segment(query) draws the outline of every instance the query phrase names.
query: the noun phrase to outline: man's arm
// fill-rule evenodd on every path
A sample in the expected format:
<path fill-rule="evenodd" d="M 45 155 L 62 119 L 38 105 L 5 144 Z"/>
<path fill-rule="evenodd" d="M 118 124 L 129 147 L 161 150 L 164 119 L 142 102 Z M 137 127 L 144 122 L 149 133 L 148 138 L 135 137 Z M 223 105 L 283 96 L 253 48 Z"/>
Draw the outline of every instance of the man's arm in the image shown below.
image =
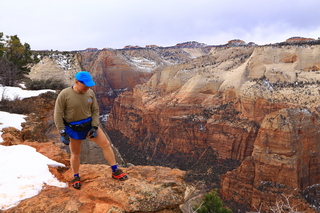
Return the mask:
<path fill-rule="evenodd" d="M 93 101 L 91 109 L 92 117 L 92 126 L 94 126 L 98 127 L 100 123 L 99 118 L 99 106 L 95 95 L 93 92 Z"/>
<path fill-rule="evenodd" d="M 61 130 L 65 128 L 64 121 L 63 123 L 63 118 L 65 106 L 64 94 L 60 93 L 57 98 L 55 103 L 54 114 L 54 121 L 56 126 L 58 130 Z"/>

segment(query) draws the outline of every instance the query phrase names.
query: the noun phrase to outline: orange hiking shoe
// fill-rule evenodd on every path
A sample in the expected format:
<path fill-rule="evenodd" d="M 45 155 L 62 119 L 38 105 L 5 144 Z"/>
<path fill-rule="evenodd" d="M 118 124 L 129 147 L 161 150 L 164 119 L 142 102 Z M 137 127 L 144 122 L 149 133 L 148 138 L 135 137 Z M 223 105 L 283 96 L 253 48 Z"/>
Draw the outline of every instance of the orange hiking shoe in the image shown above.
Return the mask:
<path fill-rule="evenodd" d="M 121 169 L 117 169 L 116 171 L 112 173 L 112 178 L 122 181 L 126 180 L 127 178 L 128 180 L 128 176 L 124 173 L 123 173 Z"/>
<path fill-rule="evenodd" d="M 75 177 L 72 181 L 72 186 L 76 189 L 80 189 L 81 188 L 81 184 L 80 177 Z"/>

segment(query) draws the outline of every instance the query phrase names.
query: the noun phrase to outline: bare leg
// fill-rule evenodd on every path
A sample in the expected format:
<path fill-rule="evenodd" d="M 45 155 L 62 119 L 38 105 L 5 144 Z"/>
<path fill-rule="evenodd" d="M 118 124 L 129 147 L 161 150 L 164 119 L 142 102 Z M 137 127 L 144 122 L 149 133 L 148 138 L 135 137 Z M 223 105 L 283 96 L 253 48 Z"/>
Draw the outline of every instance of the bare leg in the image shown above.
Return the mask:
<path fill-rule="evenodd" d="M 70 143 L 71 157 L 70 161 L 71 167 L 73 171 L 74 174 L 78 174 L 79 173 L 80 161 L 80 156 L 82 140 L 79 140 L 70 138 Z"/>
<path fill-rule="evenodd" d="M 97 137 L 93 138 L 89 138 L 90 140 L 94 142 L 101 147 L 102 150 L 105 158 L 108 162 L 110 166 L 116 165 L 116 162 L 114 153 L 109 141 L 103 131 L 99 128 L 98 127 Z"/>

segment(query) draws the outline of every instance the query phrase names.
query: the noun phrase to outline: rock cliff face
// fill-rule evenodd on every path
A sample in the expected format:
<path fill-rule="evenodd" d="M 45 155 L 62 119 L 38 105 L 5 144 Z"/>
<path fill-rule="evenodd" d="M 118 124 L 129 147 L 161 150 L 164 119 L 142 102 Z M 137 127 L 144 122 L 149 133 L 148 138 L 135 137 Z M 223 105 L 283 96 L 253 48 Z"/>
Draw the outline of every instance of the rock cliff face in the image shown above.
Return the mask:
<path fill-rule="evenodd" d="M 190 50 L 186 48 L 185 50 L 176 48 L 162 49 L 164 48 L 151 48 L 153 49 L 125 50 L 108 50 L 93 52 L 84 52 L 79 55 L 82 67 L 93 74 L 97 85 L 94 89 L 99 100 L 101 109 L 108 112 L 113 105 L 114 99 L 120 94 L 125 91 L 132 91 L 133 87 L 139 84 L 146 83 L 153 74 L 162 68 L 170 65 L 184 62 L 193 57 L 206 53 L 205 50 L 200 49 L 195 51 Z"/>
<path fill-rule="evenodd" d="M 297 202 L 306 203 L 301 196 L 303 190 L 317 183 L 319 171 L 318 139 L 318 117 L 317 113 L 320 73 L 320 60 L 319 56 L 320 45 L 310 46 L 281 46 L 214 48 L 207 54 L 184 63 L 164 68 L 161 72 L 155 73 L 147 83 L 134 87 L 133 91 L 124 92 L 116 99 L 106 126 L 124 157 L 133 163 L 139 163 L 178 166 L 185 169 L 189 168 L 208 175 L 206 180 L 215 181 L 211 172 L 222 174 L 232 167 L 229 163 L 231 159 L 243 162 L 239 168 L 224 175 L 221 181 L 222 188 L 221 192 L 225 199 L 234 200 L 247 204 L 252 208 L 261 204 L 266 208 L 275 205 L 276 198 L 274 188 L 280 193 L 301 195 Z M 305 210 L 307 205 L 302 205 L 301 209 Z M 207 169 L 199 170 L 199 166 Z M 300 190 L 297 194 L 294 189 Z"/>
<path fill-rule="evenodd" d="M 134 86 L 138 84 L 142 84 L 147 82 L 153 73 L 164 67 L 185 62 L 190 59 L 206 54 L 211 48 L 155 48 L 120 50 L 107 49 L 96 51 L 84 51 L 76 53 L 68 53 L 63 54 L 54 52 L 49 52 L 43 53 L 42 59 L 39 64 L 32 67 L 28 77 L 32 79 L 56 79 L 62 81 L 71 86 L 74 82 L 74 76 L 76 72 L 83 70 L 89 71 L 93 75 L 97 85 L 94 89 L 99 100 L 100 108 L 103 113 L 108 113 L 113 105 L 114 99 L 120 94 L 125 91 L 131 91 Z"/>
<path fill-rule="evenodd" d="M 129 144 L 149 153 L 150 160 L 157 160 L 151 156 L 162 156 L 161 160 L 166 159 L 170 161 L 180 154 L 193 157 L 197 159 L 209 149 L 214 150 L 219 158 L 241 160 L 252 154 L 253 143 L 259 127 L 258 123 L 239 116 L 242 116 L 237 98 L 238 88 L 246 79 L 243 64 L 252 54 L 253 48 L 222 48 L 212 49 L 210 54 L 180 65 L 171 66 L 152 76 L 148 83 L 143 85 L 137 85 L 132 92 L 123 93 L 116 101 L 113 109 L 108 120 L 107 129 L 118 130 L 129 139 Z M 185 160 L 182 164 L 189 161 Z M 232 83 L 236 85 L 227 85 Z"/>
<path fill-rule="evenodd" d="M 228 199 L 231 197 L 236 201 L 258 207 L 261 206 L 264 211 L 270 210 L 270 207 L 275 206 L 275 203 L 284 201 L 286 197 L 290 198 L 291 206 L 297 206 L 300 211 L 308 211 L 309 204 L 303 199 L 302 192 L 310 186 L 316 185 L 319 181 L 320 170 L 319 165 L 319 150 L 320 146 L 319 139 L 319 117 L 317 113 L 313 113 L 306 109 L 298 108 L 287 108 L 269 114 L 264 118 L 255 141 L 252 156 L 248 157 L 244 160 L 239 168 L 223 175 L 221 183 L 221 192 L 224 198 Z"/>
<path fill-rule="evenodd" d="M 40 62 L 32 67 L 28 77 L 33 80 L 38 80 L 55 79 L 59 80 L 63 82 L 67 85 L 71 85 L 74 81 L 74 77 L 75 73 L 81 71 L 81 66 L 78 61 L 76 55 L 71 53 L 65 54 L 54 52 L 47 52 L 42 56 L 37 56 L 41 59 Z"/>

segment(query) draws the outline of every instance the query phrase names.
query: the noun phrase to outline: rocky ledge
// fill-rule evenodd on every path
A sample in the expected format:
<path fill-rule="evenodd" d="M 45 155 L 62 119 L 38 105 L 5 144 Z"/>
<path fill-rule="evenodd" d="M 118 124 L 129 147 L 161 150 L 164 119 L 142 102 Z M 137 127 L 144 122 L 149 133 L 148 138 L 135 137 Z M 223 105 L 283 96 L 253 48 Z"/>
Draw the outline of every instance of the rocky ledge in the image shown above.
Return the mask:
<path fill-rule="evenodd" d="M 125 181 L 120 181 L 112 179 L 110 166 L 101 164 L 84 164 L 80 166 L 80 171 L 83 183 L 81 190 L 76 190 L 70 185 L 65 188 L 60 188 L 46 185 L 38 195 L 20 202 L 17 206 L 1 212 L 11 213 L 18 212 L 48 212 L 52 213 L 71 212 L 89 212 L 93 213 L 112 212 L 181 212 L 180 207 L 184 202 L 186 191 L 188 191 L 188 187 L 184 180 L 185 172 L 181 170 L 157 166 L 131 166 L 127 168 L 121 168 L 128 174 L 129 179 Z M 52 141 L 39 143 L 40 142 L 22 141 L 18 140 L 24 136 L 19 131 L 13 128 L 7 128 L 2 136 L 5 142 L 0 145 L 15 145 L 20 144 L 29 145 L 33 147 L 42 154 L 58 162 L 65 164 L 65 167 L 51 167 L 49 168 L 52 173 L 59 181 L 70 183 L 72 176 L 72 172 L 69 165 L 69 155 L 61 148 L 61 144 Z"/>
<path fill-rule="evenodd" d="M 128 180 L 121 182 L 111 178 L 111 170 L 109 166 L 105 165 L 94 165 L 86 164 L 81 167 L 83 186 L 81 190 L 77 190 L 70 186 L 66 188 L 61 188 L 49 186 L 45 187 L 39 195 L 23 201 L 17 206 L 6 211 L 6 213 L 21 212 L 60 212 L 90 212 L 94 213 L 111 212 L 180 212 L 179 206 L 184 202 L 184 195 L 186 190 L 186 186 L 183 181 L 184 171 L 162 167 L 134 166 L 122 169 L 130 176 Z M 60 181 L 68 182 L 71 181 L 72 172 L 68 169 L 61 168 L 55 169 L 50 169 Z"/>

